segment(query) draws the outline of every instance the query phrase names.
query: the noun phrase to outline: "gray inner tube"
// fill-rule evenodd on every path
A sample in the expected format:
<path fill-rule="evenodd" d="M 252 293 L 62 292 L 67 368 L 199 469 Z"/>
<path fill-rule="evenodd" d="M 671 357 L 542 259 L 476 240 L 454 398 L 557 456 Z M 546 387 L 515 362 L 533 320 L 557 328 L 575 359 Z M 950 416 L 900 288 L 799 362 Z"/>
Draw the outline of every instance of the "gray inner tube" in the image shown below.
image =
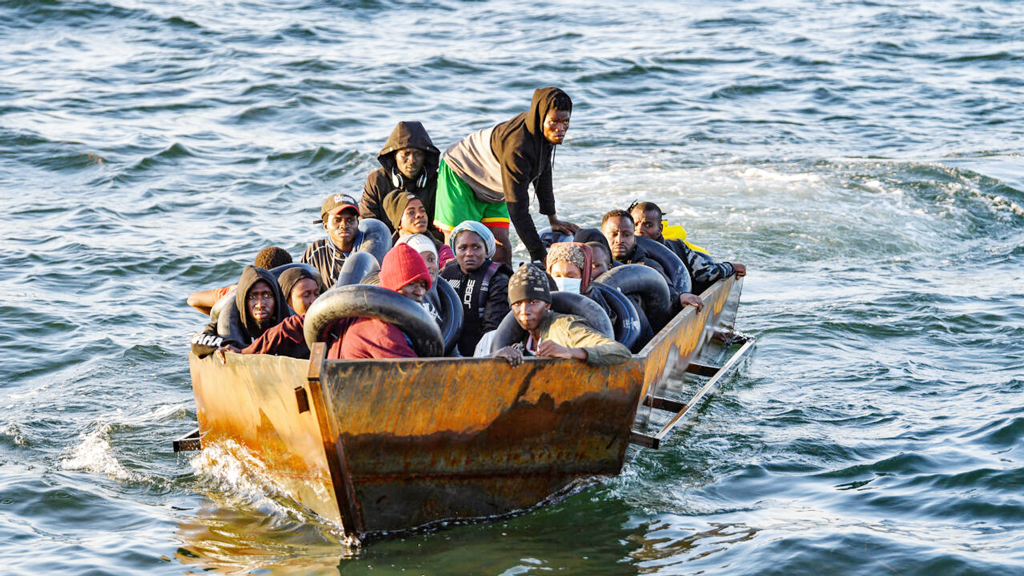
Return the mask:
<path fill-rule="evenodd" d="M 217 331 L 218 336 L 227 341 L 231 341 L 243 345 L 247 345 L 252 341 L 248 333 L 242 325 L 241 318 L 235 298 L 236 291 L 234 288 L 223 298 L 217 304 L 230 296 L 231 300 L 225 303 L 221 308 L 216 321 Z"/>
<path fill-rule="evenodd" d="M 334 287 L 356 284 L 360 283 L 363 278 L 369 274 L 380 270 L 380 264 L 374 255 L 368 252 L 353 252 L 346 258 Z"/>
<path fill-rule="evenodd" d="M 445 280 L 439 277 L 432 292 L 437 298 L 436 306 L 442 318 L 442 324 L 441 329 L 444 341 L 445 355 L 450 355 L 457 345 L 460 339 L 463 322 L 463 307 L 457 293 Z"/>
<path fill-rule="evenodd" d="M 217 301 L 211 309 L 210 316 L 211 322 L 215 324 L 218 322 L 219 316 L 224 307 L 230 302 L 235 302 L 235 296 L 237 288 L 233 288 L 221 298 Z"/>
<path fill-rule="evenodd" d="M 625 264 L 611 269 L 598 277 L 595 281 L 618 289 L 627 296 L 635 295 L 642 301 L 645 314 L 652 323 L 652 327 L 657 331 L 666 324 L 671 315 L 672 303 L 668 285 L 662 275 L 652 268 L 637 264 Z"/>
<path fill-rule="evenodd" d="M 396 292 L 375 286 L 355 284 L 331 289 L 315 301 L 307 312 L 304 322 L 304 337 L 311 350 L 315 342 L 324 340 L 323 331 L 339 320 L 355 317 L 374 318 L 398 327 L 408 336 L 419 357 L 439 357 L 444 355 L 444 341 L 438 325 L 422 306 L 411 299 Z"/>
<path fill-rule="evenodd" d="M 614 338 L 615 334 L 609 318 L 600 305 L 586 297 L 579 294 L 568 292 L 551 292 L 552 300 L 551 309 L 556 312 L 575 315 L 583 318 L 587 324 L 602 334 L 610 338 Z M 520 341 L 526 337 L 526 333 L 515 318 L 514 314 L 511 310 L 503 319 L 496 330 L 492 345 L 491 352 Z"/>
<path fill-rule="evenodd" d="M 318 270 L 314 267 L 308 264 L 302 263 L 294 263 L 290 263 L 281 265 L 269 270 L 275 277 L 279 278 L 284 271 L 294 268 L 302 268 L 309 273 L 318 284 L 322 284 L 321 276 Z"/>
<path fill-rule="evenodd" d="M 632 302 L 621 292 L 617 289 L 605 284 L 591 281 L 590 286 L 602 294 L 606 303 L 611 307 L 618 320 L 615 326 L 615 339 L 627 347 L 633 350 L 640 336 L 641 326 L 638 313 Z"/>
<path fill-rule="evenodd" d="M 553 243 L 573 242 L 573 237 L 572 235 L 554 231 L 550 226 L 540 229 L 538 233 L 546 250 L 550 248 Z"/>
<path fill-rule="evenodd" d="M 363 252 L 371 254 L 377 261 L 379 266 L 381 264 L 385 255 L 392 247 L 392 233 L 386 224 L 376 219 L 370 218 L 364 218 L 359 221 L 358 227 L 359 231 L 363 233 L 363 241 L 356 247 L 355 252 Z"/>
<path fill-rule="evenodd" d="M 659 242 L 645 237 L 636 237 L 637 244 L 643 248 L 651 258 L 661 264 L 672 283 L 672 288 L 679 293 L 691 293 L 692 285 L 689 271 L 685 264 L 674 252 Z"/>

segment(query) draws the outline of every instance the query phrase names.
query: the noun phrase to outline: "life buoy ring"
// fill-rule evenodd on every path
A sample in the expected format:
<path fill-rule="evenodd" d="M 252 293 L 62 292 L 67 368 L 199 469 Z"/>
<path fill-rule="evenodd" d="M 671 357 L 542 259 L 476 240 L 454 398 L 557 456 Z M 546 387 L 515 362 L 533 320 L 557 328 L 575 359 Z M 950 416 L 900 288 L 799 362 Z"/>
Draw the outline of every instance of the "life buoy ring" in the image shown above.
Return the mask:
<path fill-rule="evenodd" d="M 618 319 L 614 326 L 616 341 L 624 345 L 632 351 L 639 339 L 641 330 L 641 324 L 637 310 L 631 301 L 620 291 L 616 288 L 599 282 L 591 282 L 589 286 L 601 294 Z"/>
<path fill-rule="evenodd" d="M 692 286 L 689 270 L 683 262 L 673 251 L 657 241 L 644 237 L 637 237 L 635 242 L 646 251 L 648 256 L 662 265 L 674 288 L 677 293 L 690 293 Z"/>
<path fill-rule="evenodd" d="M 379 220 L 372 218 L 364 218 L 359 221 L 358 229 L 363 235 L 363 240 L 354 251 L 368 253 L 374 256 L 378 263 L 378 267 L 382 262 L 385 255 L 392 247 L 392 234 L 388 226 Z"/>
<path fill-rule="evenodd" d="M 409 338 L 419 357 L 441 357 L 444 352 L 444 341 L 438 325 L 422 306 L 411 299 L 396 292 L 375 286 L 360 284 L 353 284 L 332 289 L 317 299 L 308 310 L 304 322 L 304 337 L 310 349 L 317 341 L 323 341 L 323 331 L 336 322 L 345 318 L 360 317 L 374 318 L 400 327 Z"/>
<path fill-rule="evenodd" d="M 380 270 L 380 264 L 374 255 L 368 252 L 352 252 L 346 259 L 342 267 L 336 282 L 335 287 L 362 283 L 361 282 L 363 278 L 372 273 Z"/>
<path fill-rule="evenodd" d="M 582 317 L 590 327 L 610 338 L 614 338 L 615 334 L 609 318 L 601 306 L 592 300 L 579 294 L 568 292 L 552 292 L 551 311 Z M 514 314 L 511 310 L 503 319 L 496 330 L 491 349 L 492 353 L 504 347 L 521 341 L 526 337 L 526 333 L 515 318 Z"/>
<path fill-rule="evenodd" d="M 671 315 L 672 305 L 669 287 L 662 274 L 652 268 L 638 264 L 625 264 L 611 269 L 598 277 L 595 282 L 603 283 L 618 289 L 627 296 L 637 296 L 642 301 L 645 314 L 652 324 L 652 328 L 657 332 L 667 323 Z"/>

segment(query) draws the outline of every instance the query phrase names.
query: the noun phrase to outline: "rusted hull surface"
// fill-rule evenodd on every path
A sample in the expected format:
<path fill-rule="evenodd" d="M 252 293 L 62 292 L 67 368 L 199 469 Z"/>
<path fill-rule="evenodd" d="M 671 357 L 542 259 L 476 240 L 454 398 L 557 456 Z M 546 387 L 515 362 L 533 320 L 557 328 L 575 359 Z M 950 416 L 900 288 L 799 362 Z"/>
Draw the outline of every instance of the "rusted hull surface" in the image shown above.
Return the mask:
<path fill-rule="evenodd" d="M 693 307 L 688 307 L 665 326 L 637 356 L 643 360 L 643 395 L 656 394 L 665 387 L 666 381 L 674 372 L 685 370 L 690 363 L 695 361 L 701 350 L 716 331 L 722 331 L 724 323 L 731 324 L 734 320 L 743 280 L 731 277 L 716 283 L 702 294 L 704 305 L 699 314 Z"/>
<path fill-rule="evenodd" d="M 318 421 L 313 409 L 300 414 L 294 389 L 301 385 L 309 392 L 306 380 L 309 361 L 280 357 L 227 354 L 227 363 L 223 364 L 212 356 L 202 359 L 190 354 L 190 368 L 203 446 L 216 444 L 230 451 L 237 446 L 260 459 L 264 479 L 314 512 L 336 523 L 342 523 Z M 237 454 L 243 460 L 249 455 Z"/>
<path fill-rule="evenodd" d="M 321 375 L 329 431 L 338 450 L 354 496 L 354 520 L 361 532 L 403 529 L 444 519 L 484 517 L 526 508 L 539 503 L 580 477 L 620 472 L 641 388 L 642 376 L 640 360 L 608 368 L 594 368 L 572 360 L 529 360 L 514 370 L 504 360 L 426 359 L 401 361 L 326 362 Z"/>

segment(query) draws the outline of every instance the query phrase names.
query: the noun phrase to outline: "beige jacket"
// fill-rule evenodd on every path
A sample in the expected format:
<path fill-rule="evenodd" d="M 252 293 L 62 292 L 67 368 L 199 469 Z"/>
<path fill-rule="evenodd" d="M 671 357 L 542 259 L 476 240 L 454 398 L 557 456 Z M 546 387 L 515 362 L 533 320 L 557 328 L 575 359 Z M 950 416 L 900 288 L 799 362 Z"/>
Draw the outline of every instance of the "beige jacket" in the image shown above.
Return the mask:
<path fill-rule="evenodd" d="M 595 366 L 604 366 L 627 362 L 631 359 L 631 352 L 627 347 L 593 329 L 580 317 L 561 313 L 549 312 L 546 319 L 541 325 L 539 331 L 541 341 L 550 340 L 562 346 L 573 348 L 583 348 L 587 353 L 587 364 Z"/>

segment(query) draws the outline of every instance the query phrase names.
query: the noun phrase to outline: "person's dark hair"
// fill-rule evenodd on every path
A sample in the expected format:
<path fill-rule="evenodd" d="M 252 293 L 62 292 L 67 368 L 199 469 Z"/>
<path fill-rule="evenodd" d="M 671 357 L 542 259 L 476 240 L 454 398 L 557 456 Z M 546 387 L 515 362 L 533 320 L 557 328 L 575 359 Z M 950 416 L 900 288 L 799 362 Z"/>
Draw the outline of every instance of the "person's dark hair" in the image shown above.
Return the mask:
<path fill-rule="evenodd" d="M 643 212 L 656 212 L 659 220 L 663 218 L 663 213 L 659 206 L 652 202 L 643 201 L 643 202 L 634 201 L 629 208 L 629 212 L 632 213 L 634 209 L 639 209 Z"/>
<path fill-rule="evenodd" d="M 555 110 L 567 111 L 572 112 L 572 101 L 568 94 L 561 92 L 557 92 L 552 99 L 552 108 Z"/>
<path fill-rule="evenodd" d="M 594 254 L 600 252 L 604 255 L 602 259 L 607 261 L 610 265 L 613 259 L 611 254 L 608 248 L 605 244 L 595 241 L 587 242 L 586 245 L 589 246 Z"/>
<path fill-rule="evenodd" d="M 603 216 L 602 221 L 602 228 L 606 222 L 612 219 L 619 219 L 623 218 L 628 219 L 631 223 L 635 225 L 634 221 L 631 214 L 628 211 L 620 209 L 615 209 L 608 212 Z"/>
<path fill-rule="evenodd" d="M 285 264 L 289 264 L 293 262 L 291 255 L 285 250 L 276 246 L 269 246 L 259 252 L 254 261 L 255 266 L 268 270 L 272 269 Z"/>

